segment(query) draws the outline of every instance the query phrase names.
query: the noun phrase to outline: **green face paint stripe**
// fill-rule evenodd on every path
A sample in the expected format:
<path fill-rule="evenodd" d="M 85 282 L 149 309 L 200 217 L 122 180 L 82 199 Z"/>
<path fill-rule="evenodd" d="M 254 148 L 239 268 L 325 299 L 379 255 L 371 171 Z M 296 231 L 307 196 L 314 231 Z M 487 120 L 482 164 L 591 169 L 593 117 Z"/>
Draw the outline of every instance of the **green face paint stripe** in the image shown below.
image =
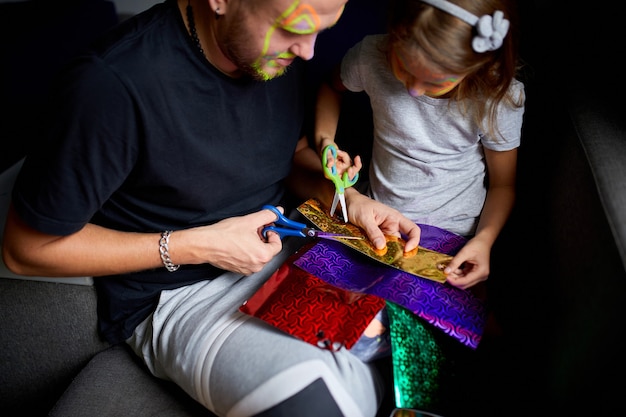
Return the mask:
<path fill-rule="evenodd" d="M 257 59 L 252 65 L 253 68 L 255 68 L 257 73 L 262 76 L 265 80 L 269 80 L 269 75 L 261 69 L 260 63 L 263 57 L 266 56 L 269 49 L 272 34 L 273 34 L 276 29 L 279 22 L 284 20 L 289 14 L 293 12 L 297 6 L 300 0 L 295 0 L 285 12 L 284 12 L 277 18 L 275 23 L 269 28 L 265 36 L 263 47 L 260 55 Z"/>
<path fill-rule="evenodd" d="M 264 81 L 269 81 L 271 78 L 269 74 L 261 68 L 259 62 L 255 62 L 252 66 L 255 70 L 256 74 L 260 76 Z"/>
<path fill-rule="evenodd" d="M 281 22 L 282 22 L 287 19 L 289 15 L 293 13 L 299 4 L 299 0 L 295 0 L 288 9 L 279 16 L 276 20 L 274 24 L 274 26 L 281 26 Z"/>
<path fill-rule="evenodd" d="M 261 53 L 259 57 L 259 59 L 266 55 L 269 50 L 270 43 L 271 41 L 271 37 L 276 28 L 273 26 L 268 29 L 268 30 L 265 36 L 263 47 Z"/>
<path fill-rule="evenodd" d="M 267 81 L 271 78 L 268 73 L 262 70 L 261 65 L 261 61 L 264 56 L 266 56 L 269 49 L 271 37 L 276 28 L 275 26 L 271 26 L 268 30 L 265 36 L 263 47 L 260 55 L 252 65 L 252 67 L 256 70 L 257 74 L 262 76 L 263 79 Z"/>

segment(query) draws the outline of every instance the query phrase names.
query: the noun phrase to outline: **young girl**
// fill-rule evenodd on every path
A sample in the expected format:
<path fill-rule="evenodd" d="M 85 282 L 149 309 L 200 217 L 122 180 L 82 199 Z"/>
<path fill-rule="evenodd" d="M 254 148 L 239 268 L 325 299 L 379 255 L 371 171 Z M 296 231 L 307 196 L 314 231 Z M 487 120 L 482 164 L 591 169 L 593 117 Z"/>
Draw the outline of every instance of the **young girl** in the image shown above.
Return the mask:
<path fill-rule="evenodd" d="M 395 208 L 416 222 L 433 225 L 469 238 L 468 242 L 456 255 L 445 270 L 449 284 L 465 289 L 487 279 L 489 273 L 491 249 L 511 212 L 515 196 L 517 149 L 520 144 L 525 98 L 523 84 L 515 78 L 518 70 L 515 0 L 391 0 L 388 34 L 367 36 L 347 52 L 329 84 L 321 87 L 317 104 L 315 139 L 319 151 L 333 143 L 339 117 L 340 93 L 347 90 L 355 92 L 365 91 L 369 96 L 373 112 L 374 132 L 368 191 L 370 196 Z M 382 347 L 378 345 L 380 325 L 376 319 L 353 349 L 367 359 Z M 355 157 L 353 166 L 347 153 L 339 150 L 335 163 L 340 173 L 348 168 L 351 178 L 361 167 L 360 157 Z M 365 342 L 368 352 L 360 352 Z"/>

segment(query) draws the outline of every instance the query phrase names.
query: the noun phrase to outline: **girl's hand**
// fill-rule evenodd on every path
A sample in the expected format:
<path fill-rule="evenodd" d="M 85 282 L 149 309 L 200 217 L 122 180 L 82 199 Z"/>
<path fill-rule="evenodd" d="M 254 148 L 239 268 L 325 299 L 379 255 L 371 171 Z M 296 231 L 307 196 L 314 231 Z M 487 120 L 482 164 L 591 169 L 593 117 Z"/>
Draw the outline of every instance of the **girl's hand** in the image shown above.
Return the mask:
<path fill-rule="evenodd" d="M 362 167 L 362 162 L 360 156 L 357 155 L 354 159 L 354 165 L 350 156 L 347 152 L 340 150 L 336 144 L 328 139 L 324 139 L 321 144 L 322 146 L 322 153 L 329 144 L 335 147 L 337 151 L 337 158 L 333 156 L 332 152 L 328 151 L 326 156 L 327 168 L 331 168 L 334 166 L 339 177 L 343 177 L 344 172 L 348 172 L 349 179 L 353 179 Z M 324 174 L 329 180 L 328 175 Z"/>
<path fill-rule="evenodd" d="M 454 286 L 462 289 L 466 289 L 475 285 L 480 282 L 487 280 L 490 270 L 490 258 L 491 246 L 483 242 L 477 238 L 472 238 L 465 245 L 450 262 L 444 271 L 447 277 L 447 282 Z"/>

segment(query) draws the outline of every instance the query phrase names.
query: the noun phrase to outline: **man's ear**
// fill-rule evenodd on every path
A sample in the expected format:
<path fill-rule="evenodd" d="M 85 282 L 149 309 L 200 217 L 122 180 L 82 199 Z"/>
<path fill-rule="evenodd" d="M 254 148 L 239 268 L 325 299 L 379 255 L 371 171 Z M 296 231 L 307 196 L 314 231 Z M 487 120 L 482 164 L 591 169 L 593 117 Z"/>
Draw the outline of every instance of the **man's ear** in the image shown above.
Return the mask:
<path fill-rule="evenodd" d="M 221 16 L 227 13 L 228 1 L 229 0 L 208 0 L 209 5 L 213 11 L 215 15 L 216 20 L 217 19 Z"/>

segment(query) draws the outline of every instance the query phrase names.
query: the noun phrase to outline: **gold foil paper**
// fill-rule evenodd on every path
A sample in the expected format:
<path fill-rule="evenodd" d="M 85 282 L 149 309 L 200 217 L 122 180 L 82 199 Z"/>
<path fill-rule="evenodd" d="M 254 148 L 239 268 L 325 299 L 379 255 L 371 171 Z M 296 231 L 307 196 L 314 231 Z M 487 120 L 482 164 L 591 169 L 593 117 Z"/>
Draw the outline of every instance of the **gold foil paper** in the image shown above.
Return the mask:
<path fill-rule="evenodd" d="M 387 246 L 386 251 L 379 251 L 372 244 L 363 230 L 357 226 L 350 223 L 346 223 L 330 216 L 328 207 L 323 207 L 317 199 L 310 199 L 299 206 L 298 211 L 312 223 L 322 231 L 364 237 L 360 240 L 352 240 L 337 238 L 338 241 L 378 261 L 411 274 L 424 278 L 443 283 L 447 280 L 443 271 L 452 258 L 452 256 L 427 249 L 419 246 L 417 251 L 405 254 L 404 251 L 405 241 L 401 238 L 394 236 L 387 236 Z"/>

